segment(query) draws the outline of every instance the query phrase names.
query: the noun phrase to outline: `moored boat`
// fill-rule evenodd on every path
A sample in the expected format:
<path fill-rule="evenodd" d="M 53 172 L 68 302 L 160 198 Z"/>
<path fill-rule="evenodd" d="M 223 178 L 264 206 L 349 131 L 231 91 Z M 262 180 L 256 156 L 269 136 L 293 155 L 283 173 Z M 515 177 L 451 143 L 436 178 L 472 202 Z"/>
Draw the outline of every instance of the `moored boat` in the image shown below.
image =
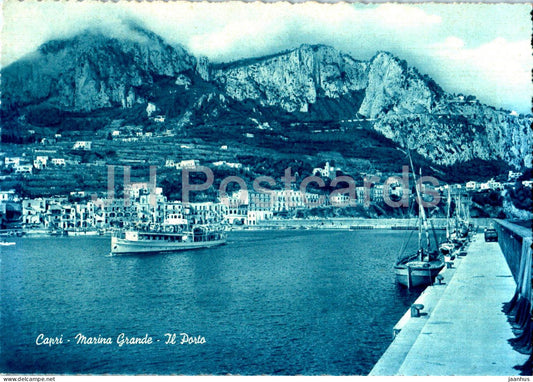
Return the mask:
<path fill-rule="evenodd" d="M 399 261 L 395 266 L 396 279 L 398 283 L 409 288 L 417 287 L 432 284 L 437 276 L 444 266 L 444 261 L 434 252 L 426 255 L 422 250 L 417 255 L 404 261 Z"/>
<path fill-rule="evenodd" d="M 418 248 L 417 252 L 411 255 L 405 256 L 401 255 L 394 268 L 397 282 L 409 288 L 431 285 L 440 271 L 444 268 L 444 262 L 442 257 L 439 252 L 430 250 L 430 243 L 428 225 L 420 189 L 417 183 L 411 158 L 409 154 L 409 158 L 416 186 L 416 194 L 419 206 Z M 422 236 L 425 232 L 426 240 L 425 249 L 422 244 Z"/>

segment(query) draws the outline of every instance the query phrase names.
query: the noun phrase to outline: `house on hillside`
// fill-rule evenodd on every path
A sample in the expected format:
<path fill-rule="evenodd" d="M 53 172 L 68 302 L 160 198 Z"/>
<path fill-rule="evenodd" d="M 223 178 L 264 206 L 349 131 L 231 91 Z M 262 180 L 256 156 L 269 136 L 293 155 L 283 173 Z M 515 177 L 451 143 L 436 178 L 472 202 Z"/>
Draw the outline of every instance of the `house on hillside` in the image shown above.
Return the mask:
<path fill-rule="evenodd" d="M 31 174 L 33 171 L 33 164 L 31 163 L 20 163 L 20 164 L 13 166 L 14 172 L 17 174 Z"/>
<path fill-rule="evenodd" d="M 74 150 L 90 151 L 92 147 L 92 142 L 90 141 L 76 141 L 72 148 Z"/>
<path fill-rule="evenodd" d="M 20 164 L 23 159 L 24 158 L 18 157 L 7 157 L 7 155 L 4 159 L 4 163 L 5 167 L 13 167 L 13 168 L 18 165 L 20 165 Z"/>
<path fill-rule="evenodd" d="M 178 170 L 185 169 L 191 169 L 196 167 L 200 165 L 198 160 L 183 160 L 179 162 L 175 161 L 172 159 L 167 159 L 165 163 L 165 167 L 170 168 L 174 167 Z"/>
<path fill-rule="evenodd" d="M 47 167 L 48 159 L 49 159 L 48 156 L 36 156 L 36 157 L 33 162 L 33 165 L 35 169 L 41 170 L 46 168 Z"/>
<path fill-rule="evenodd" d="M 335 177 L 336 177 L 336 172 L 341 170 L 340 169 L 340 168 L 333 166 L 328 162 L 326 162 L 323 168 L 314 168 L 312 172 L 314 176 L 315 175 L 319 175 L 322 177 L 330 178 L 331 179 Z"/>
<path fill-rule="evenodd" d="M 480 185 L 477 182 L 473 181 L 469 181 L 468 183 L 467 181 L 465 188 L 468 190 L 474 191 L 478 189 L 479 189 Z"/>
<path fill-rule="evenodd" d="M 53 158 L 52 157 L 51 162 L 54 166 L 65 166 L 66 164 L 65 159 L 63 158 Z"/>

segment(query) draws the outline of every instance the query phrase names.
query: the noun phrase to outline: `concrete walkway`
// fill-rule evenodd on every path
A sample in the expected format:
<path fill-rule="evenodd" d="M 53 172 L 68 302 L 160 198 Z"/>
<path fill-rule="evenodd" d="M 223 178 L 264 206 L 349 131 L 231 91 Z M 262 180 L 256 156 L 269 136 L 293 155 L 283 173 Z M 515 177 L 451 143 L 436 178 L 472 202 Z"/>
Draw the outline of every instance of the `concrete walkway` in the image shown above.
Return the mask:
<path fill-rule="evenodd" d="M 501 310 L 503 304 L 513 297 L 516 285 L 498 243 L 484 243 L 483 235 L 477 234 L 467 250 L 467 255 L 455 261 L 456 270 L 445 269 L 443 274 L 446 284 L 428 287 L 416 302 L 425 305 L 423 312 L 428 314 L 421 317 L 411 317 L 408 312 L 397 325 L 400 331 L 391 345 L 373 369 L 369 375 L 489 375 L 518 375 L 519 371 L 515 370 L 512 366 L 524 364 L 528 357 L 513 350 L 506 340 L 514 337 L 506 316 Z"/>

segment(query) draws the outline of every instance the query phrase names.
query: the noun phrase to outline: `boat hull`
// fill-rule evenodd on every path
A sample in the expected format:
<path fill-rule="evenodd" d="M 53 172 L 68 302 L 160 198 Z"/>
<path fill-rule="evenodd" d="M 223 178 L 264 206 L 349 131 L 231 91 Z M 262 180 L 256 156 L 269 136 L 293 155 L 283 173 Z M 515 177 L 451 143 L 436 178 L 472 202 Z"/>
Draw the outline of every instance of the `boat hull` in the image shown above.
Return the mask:
<path fill-rule="evenodd" d="M 176 243 L 163 241 L 159 242 L 144 241 L 144 240 L 137 241 L 117 238 L 118 237 L 112 237 L 111 246 L 111 251 L 112 255 L 139 254 L 144 254 L 168 252 L 173 252 L 189 250 L 209 248 L 222 245 L 226 243 L 226 237 L 218 240 L 192 242 L 194 241 Z"/>
<path fill-rule="evenodd" d="M 395 268 L 396 279 L 398 283 L 409 288 L 432 285 L 436 277 L 443 268 L 445 264 L 441 261 L 432 262 L 423 264 L 404 264 L 396 265 Z"/>

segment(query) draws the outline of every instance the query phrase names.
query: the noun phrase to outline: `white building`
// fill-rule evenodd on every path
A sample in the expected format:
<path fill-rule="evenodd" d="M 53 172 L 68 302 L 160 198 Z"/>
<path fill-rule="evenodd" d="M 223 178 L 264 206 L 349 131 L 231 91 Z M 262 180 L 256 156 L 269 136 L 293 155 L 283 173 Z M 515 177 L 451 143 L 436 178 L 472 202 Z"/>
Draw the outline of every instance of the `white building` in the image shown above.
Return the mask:
<path fill-rule="evenodd" d="M 186 169 L 192 169 L 200 165 L 198 160 L 183 160 L 179 162 L 175 161 L 172 159 L 167 159 L 165 163 L 165 167 L 171 168 L 173 167 L 177 169 L 177 170 Z"/>
<path fill-rule="evenodd" d="M 35 169 L 41 170 L 47 167 L 48 159 L 49 159 L 48 156 L 36 156 L 36 157 L 33 162 L 33 165 Z"/>
<path fill-rule="evenodd" d="M 307 208 L 317 206 L 321 201 L 321 195 L 317 194 L 309 193 L 303 193 L 298 190 L 275 190 L 270 195 L 272 204 L 271 211 L 276 212 L 288 211 L 292 209 L 303 208 Z"/>
<path fill-rule="evenodd" d="M 220 222 L 227 214 L 228 206 L 222 203 L 206 202 L 199 203 L 189 203 L 184 206 L 184 216 L 193 224 L 208 224 L 216 222 Z"/>
<path fill-rule="evenodd" d="M 92 146 L 92 142 L 90 141 L 76 141 L 72 148 L 74 150 L 79 150 L 90 151 Z"/>
<path fill-rule="evenodd" d="M 252 210 L 248 209 L 247 215 L 245 220 L 245 224 L 253 226 L 253 225 L 257 225 L 258 222 L 267 220 L 271 220 L 273 217 L 273 212 L 268 210 Z"/>
<path fill-rule="evenodd" d="M 341 207 L 347 206 L 351 206 L 355 204 L 355 200 L 352 200 L 352 199 L 349 194 L 336 194 L 332 196 L 331 196 L 329 201 L 331 205 L 336 206 L 343 206 Z"/>
<path fill-rule="evenodd" d="M 172 201 L 174 202 L 169 202 L 165 204 L 164 209 L 164 222 L 168 224 L 179 224 L 184 218 L 184 209 L 182 201 Z"/>
<path fill-rule="evenodd" d="M 521 172 L 517 172 L 509 171 L 508 174 L 508 181 L 516 181 L 522 174 Z"/>
<path fill-rule="evenodd" d="M 224 215 L 224 220 L 231 224 L 246 224 L 248 217 L 248 204 L 242 205 L 231 205 L 231 204 L 227 206 L 226 211 Z"/>
<path fill-rule="evenodd" d="M 377 184 L 378 185 L 373 185 L 373 186 L 370 191 L 370 193 L 372 201 L 382 201 L 383 199 L 383 185 Z"/>
<path fill-rule="evenodd" d="M 29 163 L 26 163 L 22 164 L 23 163 L 13 166 L 15 173 L 20 174 L 31 174 L 33 171 L 33 164 Z"/>
<path fill-rule="evenodd" d="M 323 168 L 314 168 L 312 172 L 314 176 L 315 175 L 318 174 L 323 177 L 332 178 L 336 177 L 336 172 L 341 169 L 333 166 L 331 166 L 329 162 L 326 162 L 326 163 Z"/>
<path fill-rule="evenodd" d="M 477 190 L 480 186 L 477 182 L 473 181 L 469 181 L 468 183 L 467 181 L 465 188 L 468 190 Z"/>
<path fill-rule="evenodd" d="M 197 160 L 183 160 L 178 163 L 177 163 L 175 167 L 179 170 L 182 169 L 191 169 L 196 167 L 199 166 L 199 161 Z"/>
<path fill-rule="evenodd" d="M 44 223 L 44 217 L 46 210 L 47 203 L 45 199 L 40 198 L 36 199 L 25 199 L 22 203 L 22 214 L 23 224 L 35 225 L 39 225 Z"/>
<path fill-rule="evenodd" d="M 503 186 L 500 182 L 495 181 L 494 179 L 490 179 L 489 181 L 480 184 L 480 190 L 503 190 L 504 187 Z"/>
<path fill-rule="evenodd" d="M 18 157 L 5 157 L 4 159 L 4 163 L 5 167 L 13 167 L 19 165 L 23 159 L 24 158 Z"/>
<path fill-rule="evenodd" d="M 162 196 L 162 187 L 155 187 L 149 182 L 132 182 L 124 185 L 124 195 L 129 194 L 129 198 L 138 199 L 143 195 L 149 195 L 152 190 L 155 196 Z"/>
<path fill-rule="evenodd" d="M 165 167 L 170 168 L 172 168 L 176 166 L 176 164 L 174 160 L 172 159 L 167 159 L 165 163 Z"/>
<path fill-rule="evenodd" d="M 65 159 L 63 158 L 53 158 L 52 157 L 51 162 L 54 166 L 65 166 L 66 164 Z"/>
<path fill-rule="evenodd" d="M 227 167 L 236 169 L 240 169 L 242 168 L 242 164 L 240 163 L 231 162 L 221 161 L 211 163 L 216 167 Z"/>
<path fill-rule="evenodd" d="M 15 191 L 16 190 L 7 190 L 5 191 L 0 191 L 0 202 L 9 201 L 17 201 L 18 199 L 18 197 Z"/>
<path fill-rule="evenodd" d="M 155 104 L 149 102 L 147 105 L 146 110 L 147 116 L 150 117 L 155 112 L 157 108 Z"/>

